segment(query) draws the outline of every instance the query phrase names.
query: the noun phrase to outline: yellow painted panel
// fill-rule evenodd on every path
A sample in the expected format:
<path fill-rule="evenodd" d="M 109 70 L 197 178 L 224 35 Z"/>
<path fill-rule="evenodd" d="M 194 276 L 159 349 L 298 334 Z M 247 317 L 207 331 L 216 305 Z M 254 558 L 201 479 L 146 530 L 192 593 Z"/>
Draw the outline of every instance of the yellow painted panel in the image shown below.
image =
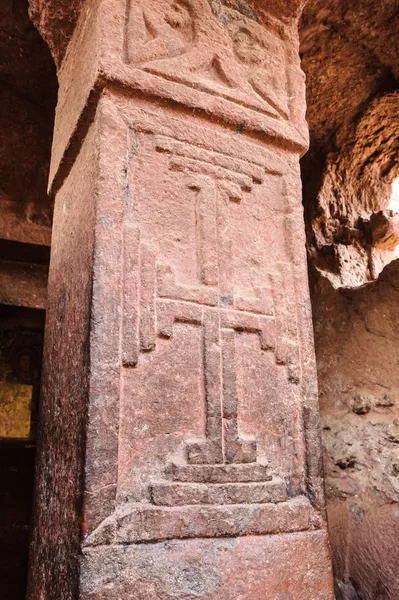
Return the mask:
<path fill-rule="evenodd" d="M 33 390 L 33 386 L 14 383 L 9 383 L 4 381 L 0 381 L 0 438 L 17 439 L 29 439 L 31 426 L 31 406 Z"/>

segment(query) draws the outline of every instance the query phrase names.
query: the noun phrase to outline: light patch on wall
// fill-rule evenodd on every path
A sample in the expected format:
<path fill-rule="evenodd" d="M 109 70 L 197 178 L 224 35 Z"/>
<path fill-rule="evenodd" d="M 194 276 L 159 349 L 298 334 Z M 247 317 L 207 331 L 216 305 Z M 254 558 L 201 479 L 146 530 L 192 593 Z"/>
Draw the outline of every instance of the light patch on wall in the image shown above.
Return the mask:
<path fill-rule="evenodd" d="M 389 203 L 388 208 L 388 210 L 395 211 L 393 212 L 399 213 L 399 177 L 397 178 L 396 178 L 392 184 L 392 192 Z M 399 246 L 398 244 L 393 252 L 393 254 L 395 258 L 399 258 Z"/>
<path fill-rule="evenodd" d="M 392 184 L 392 192 L 389 204 L 387 208 L 390 210 L 394 211 L 399 213 L 399 178 L 397 178 Z"/>
<path fill-rule="evenodd" d="M 0 384 L 0 439 L 13 439 L 26 440 L 30 439 L 31 433 L 31 407 L 33 390 L 33 386 L 1 381 Z"/>

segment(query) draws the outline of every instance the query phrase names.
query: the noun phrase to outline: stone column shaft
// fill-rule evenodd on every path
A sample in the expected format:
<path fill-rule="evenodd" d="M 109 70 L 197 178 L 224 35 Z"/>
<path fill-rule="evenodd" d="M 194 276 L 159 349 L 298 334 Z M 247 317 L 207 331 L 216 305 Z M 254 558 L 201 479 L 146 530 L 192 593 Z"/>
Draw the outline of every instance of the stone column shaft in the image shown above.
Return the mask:
<path fill-rule="evenodd" d="M 60 87 L 50 184 L 56 200 L 50 277 L 37 494 L 37 514 L 31 566 L 30 599 L 166 599 L 331 600 L 333 596 L 324 517 L 317 398 L 298 159 L 307 146 L 303 78 L 299 64 L 294 5 L 279 14 L 276 3 L 257 11 L 242 3 L 207 0 L 96 0 L 84 9 L 59 73 Z"/>

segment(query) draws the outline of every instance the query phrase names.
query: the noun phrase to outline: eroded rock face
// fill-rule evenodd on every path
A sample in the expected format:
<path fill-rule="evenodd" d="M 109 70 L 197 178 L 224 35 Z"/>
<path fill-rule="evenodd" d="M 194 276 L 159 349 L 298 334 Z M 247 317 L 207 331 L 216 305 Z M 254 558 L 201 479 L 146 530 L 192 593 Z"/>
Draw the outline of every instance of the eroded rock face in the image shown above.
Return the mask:
<path fill-rule="evenodd" d="M 46 0 L 29 0 L 30 8 L 30 16 L 34 24 L 40 31 L 51 51 L 57 66 L 61 63 L 73 32 L 81 9 L 84 4 L 84 0 L 58 0 L 50 2 Z"/>
<path fill-rule="evenodd" d="M 333 552 L 337 598 L 344 600 L 395 599 L 399 597 L 397 574 L 399 559 L 396 549 L 399 526 L 398 500 L 399 414 L 397 354 L 399 314 L 398 306 L 399 268 L 397 261 L 387 265 L 396 255 L 398 214 L 388 208 L 392 183 L 398 175 L 399 156 L 398 87 L 399 66 L 397 2 L 389 1 L 376 3 L 370 0 L 364 2 L 311 0 L 303 13 L 300 30 L 302 62 L 307 78 L 308 119 L 311 139 L 310 151 L 301 162 L 309 255 L 312 275 L 311 284 L 325 456 L 325 469 L 330 538 Z"/>
<path fill-rule="evenodd" d="M 396 541 L 399 534 L 399 374 L 398 366 L 399 320 L 399 262 L 395 261 L 385 269 L 377 282 L 357 290 L 336 291 L 323 277 L 318 277 L 313 298 L 319 382 L 325 452 L 325 466 L 330 538 L 333 551 L 338 598 L 393 599 L 399 596 L 397 569 L 399 558 Z"/>
<path fill-rule="evenodd" d="M 397 36 L 392 34 L 397 26 L 394 3 L 385 2 L 383 7 L 376 8 L 372 2 L 362 3 L 362 10 L 353 2 L 340 2 L 328 3 L 317 0 L 308 3 L 301 20 L 301 41 L 302 65 L 307 76 L 308 119 L 311 136 L 311 149 L 303 161 L 304 201 L 307 214 L 308 240 L 313 263 L 328 277 L 335 287 L 355 287 L 375 279 L 393 256 L 376 245 L 370 233 L 370 219 L 375 213 L 387 208 L 391 194 L 391 184 L 399 174 L 398 113 L 398 85 L 395 77 L 398 70 Z"/>
<path fill-rule="evenodd" d="M 0 9 L 0 128 L 2 133 L 0 141 L 0 208 L 2 215 L 0 226 L 0 237 L 8 239 L 39 244 L 50 244 L 52 208 L 47 196 L 47 185 L 57 86 L 54 64 L 48 49 L 30 20 L 28 14 L 28 3 L 24 0 L 16 0 L 12 2 L 2 2 Z"/>

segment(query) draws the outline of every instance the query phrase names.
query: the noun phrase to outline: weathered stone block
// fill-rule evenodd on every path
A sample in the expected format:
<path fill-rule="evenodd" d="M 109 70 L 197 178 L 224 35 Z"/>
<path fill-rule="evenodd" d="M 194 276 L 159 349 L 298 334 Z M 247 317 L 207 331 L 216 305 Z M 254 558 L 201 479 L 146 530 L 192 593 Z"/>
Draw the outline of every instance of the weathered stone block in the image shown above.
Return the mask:
<path fill-rule="evenodd" d="M 211 486 L 207 484 L 189 483 L 175 483 L 161 482 L 152 484 L 150 493 L 153 503 L 157 505 L 171 506 L 203 504 L 252 504 L 274 502 L 282 502 L 287 500 L 286 486 L 282 480 L 275 480 L 271 482 L 257 483 L 238 483 L 216 484 Z"/>
<path fill-rule="evenodd" d="M 101 547 L 84 551 L 82 562 L 82 600 L 113 600 L 117 598 L 148 600 L 213 600 L 222 598 L 228 600 L 332 600 L 331 583 L 331 569 L 328 565 L 329 556 L 325 532 L 308 533 L 215 540 L 173 541 L 155 544 L 107 548 Z"/>
<path fill-rule="evenodd" d="M 174 481 L 186 482 L 209 483 L 226 483 L 237 482 L 235 483 L 262 482 L 272 480 L 268 466 L 257 463 L 236 465 L 230 464 L 200 466 L 192 465 L 178 465 L 173 463 L 167 467 L 166 473 L 168 477 Z"/>

